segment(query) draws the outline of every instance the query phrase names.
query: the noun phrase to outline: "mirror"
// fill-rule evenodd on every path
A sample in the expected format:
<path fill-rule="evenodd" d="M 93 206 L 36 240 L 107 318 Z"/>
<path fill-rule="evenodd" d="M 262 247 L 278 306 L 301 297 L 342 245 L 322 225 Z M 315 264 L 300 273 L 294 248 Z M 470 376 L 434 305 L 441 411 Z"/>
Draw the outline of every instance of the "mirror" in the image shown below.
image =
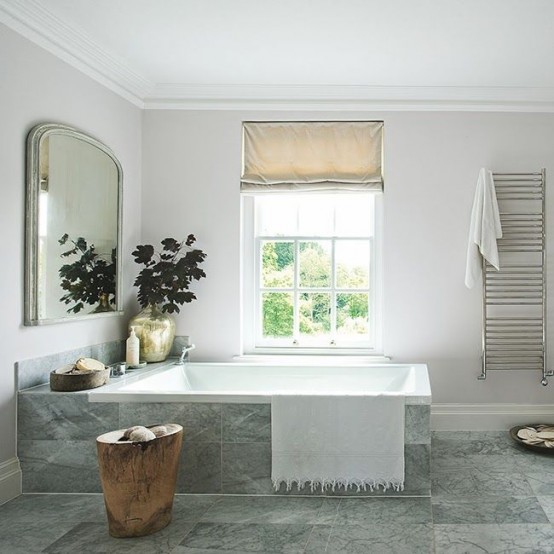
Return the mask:
<path fill-rule="evenodd" d="M 121 165 L 109 148 L 95 139 L 73 128 L 56 124 L 43 124 L 31 129 L 27 139 L 26 258 L 25 325 L 38 325 L 121 314 L 121 228 L 122 172 Z"/>

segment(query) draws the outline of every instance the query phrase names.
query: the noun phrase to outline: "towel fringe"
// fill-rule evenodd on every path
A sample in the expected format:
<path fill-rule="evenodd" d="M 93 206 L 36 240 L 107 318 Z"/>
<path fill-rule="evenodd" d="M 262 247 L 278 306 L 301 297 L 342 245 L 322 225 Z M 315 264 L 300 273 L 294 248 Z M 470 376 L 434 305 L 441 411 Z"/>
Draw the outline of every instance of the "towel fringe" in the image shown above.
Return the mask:
<path fill-rule="evenodd" d="M 319 489 L 323 492 L 329 491 L 333 492 L 342 488 L 345 492 L 351 487 L 356 487 L 356 492 L 366 491 L 374 492 L 380 488 L 384 491 L 392 489 L 397 492 L 404 490 L 404 482 L 393 479 L 381 479 L 377 480 L 369 479 L 353 479 L 341 478 L 337 479 L 317 478 L 313 479 L 303 478 L 273 478 L 272 480 L 275 491 L 279 490 L 284 483 L 287 492 L 290 492 L 295 484 L 298 490 L 302 491 L 308 484 L 312 493 Z"/>

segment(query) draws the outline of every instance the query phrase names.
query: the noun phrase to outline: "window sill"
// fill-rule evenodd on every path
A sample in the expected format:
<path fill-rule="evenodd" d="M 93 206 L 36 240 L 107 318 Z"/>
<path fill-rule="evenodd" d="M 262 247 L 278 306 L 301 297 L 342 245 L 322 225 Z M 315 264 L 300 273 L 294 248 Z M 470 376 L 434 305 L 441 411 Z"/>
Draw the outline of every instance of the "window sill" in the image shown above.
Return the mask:
<path fill-rule="evenodd" d="M 288 365 L 301 363 L 311 365 L 334 365 L 338 363 L 342 365 L 353 365 L 383 363 L 389 363 L 392 358 L 379 354 L 367 354 L 363 355 L 359 354 L 339 352 L 333 353 L 289 353 L 283 352 L 278 354 L 272 353 L 255 353 L 239 355 L 233 357 L 233 362 L 252 363 L 276 363 Z"/>

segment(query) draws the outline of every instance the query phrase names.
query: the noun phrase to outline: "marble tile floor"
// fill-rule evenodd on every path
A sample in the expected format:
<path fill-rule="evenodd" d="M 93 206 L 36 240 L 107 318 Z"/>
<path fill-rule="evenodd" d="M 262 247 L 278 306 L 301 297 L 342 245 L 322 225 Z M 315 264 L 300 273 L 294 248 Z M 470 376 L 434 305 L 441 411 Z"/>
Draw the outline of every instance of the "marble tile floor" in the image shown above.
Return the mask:
<path fill-rule="evenodd" d="M 327 497 L 176 495 L 173 520 L 167 528 L 153 535 L 136 539 L 115 539 L 108 536 L 102 494 L 25 494 L 0 507 L 0 554 L 62 553 L 205 554 L 289 553 L 402 554 L 434 553 L 438 554 L 495 553 L 525 554 L 554 553 L 554 455 L 543 455 L 525 450 L 513 443 L 506 432 L 443 432 L 432 434 L 432 497 Z"/>

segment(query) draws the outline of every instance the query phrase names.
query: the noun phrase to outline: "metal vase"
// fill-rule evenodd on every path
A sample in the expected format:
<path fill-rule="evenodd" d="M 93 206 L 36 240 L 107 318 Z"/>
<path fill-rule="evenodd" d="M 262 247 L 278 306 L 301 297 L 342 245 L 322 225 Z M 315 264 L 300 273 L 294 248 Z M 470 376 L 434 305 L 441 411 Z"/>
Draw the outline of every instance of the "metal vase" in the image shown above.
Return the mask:
<path fill-rule="evenodd" d="M 172 346 L 175 334 L 175 324 L 174 320 L 170 315 L 163 313 L 158 305 L 149 305 L 138 314 L 131 319 L 129 323 L 129 332 L 131 327 L 135 327 L 135 333 L 140 341 L 140 361 L 155 362 L 163 361 L 167 358 Z"/>

